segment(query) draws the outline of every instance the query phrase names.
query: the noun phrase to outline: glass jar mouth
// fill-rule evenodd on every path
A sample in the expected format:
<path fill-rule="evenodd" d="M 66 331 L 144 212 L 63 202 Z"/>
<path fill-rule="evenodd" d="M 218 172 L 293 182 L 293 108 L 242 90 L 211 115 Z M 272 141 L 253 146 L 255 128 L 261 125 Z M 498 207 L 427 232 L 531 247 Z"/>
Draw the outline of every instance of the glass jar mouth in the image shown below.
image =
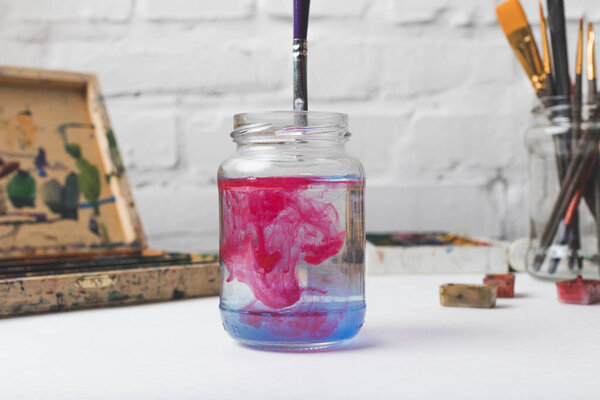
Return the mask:
<path fill-rule="evenodd" d="M 598 121 L 598 116 L 600 113 L 600 103 L 597 99 L 591 102 L 584 98 L 579 105 L 575 105 L 572 101 L 571 96 L 561 95 L 549 96 L 540 97 L 538 102 L 532 110 L 534 115 L 546 118 L 554 124 L 567 124 L 571 122 L 571 118 L 573 114 L 578 114 L 582 116 L 583 120 L 587 120 L 590 117 L 594 118 L 594 121 Z"/>
<path fill-rule="evenodd" d="M 351 135 L 348 131 L 348 117 L 345 113 L 309 111 L 271 111 L 269 112 L 244 113 L 234 114 L 234 130 L 230 133 L 233 141 L 240 144 L 249 143 L 280 143 L 293 142 L 298 143 L 305 142 L 336 143 L 345 143 Z"/>

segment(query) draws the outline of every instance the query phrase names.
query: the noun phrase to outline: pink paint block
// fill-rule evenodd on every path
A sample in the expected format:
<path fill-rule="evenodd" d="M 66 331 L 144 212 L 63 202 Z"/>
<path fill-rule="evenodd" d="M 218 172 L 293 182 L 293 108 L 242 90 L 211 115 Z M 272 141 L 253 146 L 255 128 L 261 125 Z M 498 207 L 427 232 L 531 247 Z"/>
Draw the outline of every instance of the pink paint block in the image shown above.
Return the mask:
<path fill-rule="evenodd" d="M 483 284 L 491 284 L 497 286 L 497 298 L 514 298 L 514 288 L 515 276 L 512 274 L 486 274 L 483 280 Z"/>
<path fill-rule="evenodd" d="M 563 303 L 588 305 L 600 301 L 600 281 L 596 280 L 583 279 L 579 275 L 576 279 L 559 282 L 556 282 L 558 298 L 559 301 Z"/>

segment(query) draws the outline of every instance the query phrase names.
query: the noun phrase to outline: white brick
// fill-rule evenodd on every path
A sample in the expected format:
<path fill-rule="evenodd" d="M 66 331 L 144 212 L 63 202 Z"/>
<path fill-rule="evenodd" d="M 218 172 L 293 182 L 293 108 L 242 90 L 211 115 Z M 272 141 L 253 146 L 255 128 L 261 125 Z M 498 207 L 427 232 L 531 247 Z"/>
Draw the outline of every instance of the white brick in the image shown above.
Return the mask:
<path fill-rule="evenodd" d="M 448 0 L 429 0 L 425 1 L 419 0 L 386 0 L 386 14 L 392 22 L 403 24 L 404 23 L 421 23 L 434 21 L 448 6 Z"/>
<path fill-rule="evenodd" d="M 24 23 L 20 21 L 11 20 L 7 18 L 3 19 L 1 14 L 0 17 L 0 40 L 4 41 L 5 40 L 13 42 L 20 42 L 29 44 L 31 43 L 35 43 L 39 44 L 47 39 L 49 34 L 49 28 L 46 24 L 32 23 Z"/>
<path fill-rule="evenodd" d="M 216 235 L 218 231 L 218 192 L 216 186 L 201 188 L 189 183 L 174 180 L 168 184 L 162 185 L 151 185 L 135 188 L 133 192 L 145 232 L 150 236 L 161 237 L 176 234 L 207 234 Z"/>
<path fill-rule="evenodd" d="M 95 21 L 96 20 L 105 21 L 124 22 L 129 18 L 132 10 L 132 0 L 62 0 L 58 1 L 38 0 L 1 0 L 0 7 L 6 18 L 27 21 L 69 21 L 82 19 Z"/>
<path fill-rule="evenodd" d="M 20 42 L 13 40 L 6 40 L 0 37 L 1 61 L 1 65 L 11 65 L 27 67 L 39 67 L 43 59 L 43 47 L 40 43 L 30 42 Z"/>
<path fill-rule="evenodd" d="M 215 19 L 224 20 L 250 17 L 254 9 L 254 2 L 251 0 L 229 0 L 225 1 L 205 0 L 171 0 L 167 1 L 161 0 L 138 0 L 138 7 L 139 15 L 144 18 L 157 21 L 166 20 L 200 20 Z"/>
<path fill-rule="evenodd" d="M 420 172 L 430 172 L 442 174 L 450 170 L 480 169 L 495 170 L 517 163 L 525 168 L 526 160 L 524 134 L 527 127 L 521 123 L 522 119 L 510 115 L 502 116 L 479 114 L 446 115 L 442 114 L 424 114 L 416 116 L 411 134 L 411 140 L 403 152 L 409 154 L 415 154 L 416 169 Z"/>
<path fill-rule="evenodd" d="M 168 41 L 161 43 L 127 43 L 121 41 L 101 43 L 91 47 L 87 42 L 61 42 L 49 44 L 47 54 L 47 65 L 52 68 L 88 71 L 97 71 L 102 79 L 104 89 L 107 94 L 122 93 L 169 91 L 201 91 L 210 93 L 235 92 L 262 90 L 279 87 L 288 75 L 282 70 L 281 65 L 290 65 L 280 59 L 270 60 L 264 49 L 257 49 L 257 42 L 254 48 L 246 48 L 236 45 L 211 44 L 198 42 L 181 44 Z"/>
<path fill-rule="evenodd" d="M 397 24 L 421 24 L 433 22 L 437 24 L 448 24 L 452 26 L 465 26 L 479 24 L 488 24 L 496 20 L 495 13 L 496 0 L 463 0 L 459 1 L 445 0 L 430 0 L 426 1 L 418 0 L 388 0 L 385 2 L 380 2 L 380 7 L 383 11 L 378 14 Z"/>
<path fill-rule="evenodd" d="M 176 167 L 178 160 L 178 153 L 176 123 L 177 114 L 171 101 L 149 101 L 145 99 L 129 101 L 119 101 L 107 100 L 111 120 L 125 164 L 127 168 L 155 170 Z"/>
<path fill-rule="evenodd" d="M 309 98 L 322 99 L 365 99 L 375 92 L 379 85 L 379 77 L 383 60 L 383 47 L 378 45 L 323 44 L 317 43 L 310 46 L 308 58 L 309 65 L 308 72 L 308 88 Z"/>
<path fill-rule="evenodd" d="M 395 44 L 389 49 L 386 59 L 383 64 L 384 74 L 383 80 L 386 84 L 383 88 L 384 95 L 394 97 L 404 97 L 434 93 L 455 88 L 467 84 L 476 85 L 487 82 L 496 82 L 511 76 L 514 57 L 510 52 L 508 44 L 493 43 L 492 45 L 477 41 L 453 40 L 422 40 L 417 43 L 409 44 Z"/>
<path fill-rule="evenodd" d="M 226 158 L 234 154 L 236 147 L 229 134 L 233 129 L 233 115 L 221 112 L 201 112 L 195 114 L 183 123 L 184 151 L 184 159 L 185 165 L 189 167 L 193 173 L 216 177 L 218 168 L 221 162 Z"/>
<path fill-rule="evenodd" d="M 600 18 L 600 10 L 598 7 L 598 2 L 595 0 L 570 0 L 565 2 L 565 12 L 567 19 L 574 21 L 578 20 L 579 18 L 584 17 L 588 20 L 596 21 L 597 22 Z"/>
<path fill-rule="evenodd" d="M 497 210 L 506 201 L 496 188 L 489 188 L 483 183 L 456 183 L 452 184 L 434 183 L 424 183 L 420 185 L 400 186 L 396 184 L 383 187 L 370 185 L 367 179 L 366 202 L 366 225 L 367 231 L 380 231 L 443 230 L 496 237 L 503 236 L 503 223 L 505 215 Z"/>
<path fill-rule="evenodd" d="M 392 176 L 394 163 L 393 158 L 400 157 L 404 155 L 395 153 L 394 143 L 407 134 L 409 120 L 407 115 L 398 113 L 394 115 L 372 112 L 374 113 L 353 113 L 350 117 L 350 130 L 352 134 L 347 146 L 349 151 L 357 157 L 362 163 L 365 169 L 368 180 L 374 179 L 377 180 Z"/>

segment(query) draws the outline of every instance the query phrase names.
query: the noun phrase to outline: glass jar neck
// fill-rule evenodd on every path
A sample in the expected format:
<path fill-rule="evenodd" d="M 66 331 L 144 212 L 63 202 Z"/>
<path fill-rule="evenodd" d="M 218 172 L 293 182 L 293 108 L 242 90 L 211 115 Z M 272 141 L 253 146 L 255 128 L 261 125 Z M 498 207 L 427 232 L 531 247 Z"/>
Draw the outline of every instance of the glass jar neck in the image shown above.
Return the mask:
<path fill-rule="evenodd" d="M 230 135 L 238 146 L 238 151 L 268 150 L 287 151 L 302 149 L 315 151 L 322 150 L 343 150 L 350 136 L 347 123 L 347 115 L 339 113 L 296 111 L 287 112 L 274 112 L 239 114 L 234 116 L 234 130 Z"/>
<path fill-rule="evenodd" d="M 532 111 L 533 116 L 540 125 L 563 125 L 578 124 L 587 122 L 597 124 L 600 120 L 600 106 L 597 102 L 589 103 L 584 101 L 576 102 L 571 101 L 571 96 L 552 96 L 540 98 L 540 102 Z"/>

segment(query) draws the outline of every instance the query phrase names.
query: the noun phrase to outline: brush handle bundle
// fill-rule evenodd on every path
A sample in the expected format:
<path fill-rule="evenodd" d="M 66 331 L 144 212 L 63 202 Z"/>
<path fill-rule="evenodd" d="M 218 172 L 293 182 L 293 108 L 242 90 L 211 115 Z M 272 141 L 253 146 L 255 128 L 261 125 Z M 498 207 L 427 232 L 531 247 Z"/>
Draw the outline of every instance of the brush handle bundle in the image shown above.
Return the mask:
<path fill-rule="evenodd" d="M 578 211 L 580 199 L 584 199 L 596 222 L 598 253 L 600 257 L 600 164 L 598 160 L 598 141 L 600 137 L 600 115 L 598 104 L 599 97 L 596 87 L 593 26 L 589 25 L 587 39 L 587 71 L 586 75 L 588 92 L 586 106 L 589 110 L 587 120 L 582 119 L 583 103 L 583 61 L 584 55 L 583 20 L 580 21 L 574 83 L 570 78 L 564 5 L 563 0 L 547 0 L 548 17 L 544 17 L 543 8 L 540 1 L 540 17 L 543 57 L 542 61 L 538 63 L 539 54 L 525 14 L 518 0 L 508 0 L 497 7 L 498 20 L 541 101 L 554 132 L 553 136 L 560 189 L 549 217 L 539 238 L 539 248 L 534 258 L 532 268 L 537 271 L 541 269 L 548 252 L 555 242 L 562 246 L 569 245 L 569 268 L 574 271 L 581 270 L 583 262 L 580 250 L 581 246 Z M 561 257 L 554 255 L 549 261 L 548 272 L 554 275 Z M 528 57 L 523 57 L 523 49 L 527 49 Z"/>

